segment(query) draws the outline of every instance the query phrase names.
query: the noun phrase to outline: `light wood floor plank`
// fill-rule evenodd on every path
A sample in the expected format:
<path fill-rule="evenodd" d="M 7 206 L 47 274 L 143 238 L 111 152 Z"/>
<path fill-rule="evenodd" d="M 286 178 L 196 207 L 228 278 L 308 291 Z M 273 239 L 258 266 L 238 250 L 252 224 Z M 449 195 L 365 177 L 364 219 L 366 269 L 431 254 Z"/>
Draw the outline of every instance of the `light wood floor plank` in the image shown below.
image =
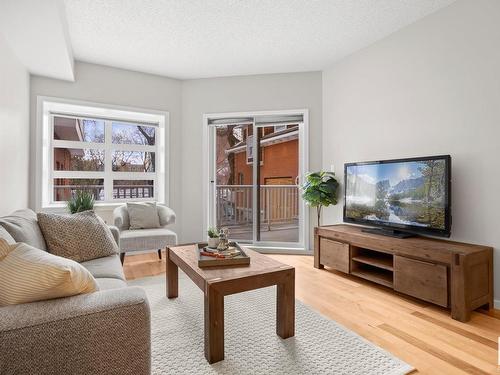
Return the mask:
<path fill-rule="evenodd" d="M 422 319 L 426 320 L 434 325 L 437 325 L 447 330 L 452 331 L 484 345 L 488 346 L 496 350 L 498 349 L 498 344 L 497 342 L 484 337 L 475 333 L 469 331 L 462 328 L 457 327 L 452 324 L 445 322 L 433 317 L 418 311 L 416 311 L 411 314 Z"/>
<path fill-rule="evenodd" d="M 431 345 L 404 332 L 388 324 L 384 324 L 380 326 L 380 328 L 390 333 L 423 350 L 437 358 L 438 358 L 454 366 L 458 369 L 462 369 L 464 371 L 469 374 L 478 375 L 484 375 L 491 374 L 491 372 L 487 372 L 480 369 L 463 360 L 458 358 L 451 355 L 447 352 L 441 349 Z"/>

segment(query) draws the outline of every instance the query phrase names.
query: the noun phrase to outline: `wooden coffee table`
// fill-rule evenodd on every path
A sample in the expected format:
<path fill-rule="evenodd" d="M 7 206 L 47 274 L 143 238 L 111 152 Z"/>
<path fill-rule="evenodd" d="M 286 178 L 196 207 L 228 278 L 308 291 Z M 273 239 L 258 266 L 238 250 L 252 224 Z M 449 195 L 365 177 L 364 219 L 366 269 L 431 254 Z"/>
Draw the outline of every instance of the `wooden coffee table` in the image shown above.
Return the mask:
<path fill-rule="evenodd" d="M 167 248 L 166 282 L 168 299 L 178 297 L 178 266 L 182 269 L 189 277 L 204 293 L 204 345 L 205 357 L 209 363 L 214 363 L 224 359 L 224 296 L 270 286 L 277 284 L 276 333 L 284 339 L 294 336 L 295 326 L 295 269 L 266 256 L 245 248 L 246 253 L 252 258 L 249 266 L 199 268 L 197 264 L 197 244 L 191 244 Z"/>

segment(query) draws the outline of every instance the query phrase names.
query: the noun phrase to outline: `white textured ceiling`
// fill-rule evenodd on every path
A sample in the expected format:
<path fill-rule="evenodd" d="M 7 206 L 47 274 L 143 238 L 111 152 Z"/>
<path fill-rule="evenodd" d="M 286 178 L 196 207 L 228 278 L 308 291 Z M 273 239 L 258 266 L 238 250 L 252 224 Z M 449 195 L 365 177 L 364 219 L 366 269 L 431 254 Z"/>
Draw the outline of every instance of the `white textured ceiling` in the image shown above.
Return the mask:
<path fill-rule="evenodd" d="M 185 79 L 207 77 L 321 70 L 339 59 L 384 37 L 393 32 L 453 2 L 453 0 L 143 0 L 65 0 L 69 31 L 75 58 L 78 60 Z"/>

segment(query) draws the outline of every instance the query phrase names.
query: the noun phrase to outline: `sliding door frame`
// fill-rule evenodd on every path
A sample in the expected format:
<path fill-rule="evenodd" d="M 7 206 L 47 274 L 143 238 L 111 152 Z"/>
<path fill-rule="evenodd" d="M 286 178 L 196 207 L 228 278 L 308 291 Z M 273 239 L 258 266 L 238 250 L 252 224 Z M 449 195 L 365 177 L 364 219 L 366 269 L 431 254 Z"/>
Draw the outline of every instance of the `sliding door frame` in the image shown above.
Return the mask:
<path fill-rule="evenodd" d="M 203 141 L 202 154 L 209 157 L 203 159 L 203 233 L 205 238 L 208 227 L 216 224 L 215 191 L 216 185 L 214 168 L 216 148 L 211 145 L 213 134 L 213 129 L 218 125 L 210 125 L 210 119 L 250 117 L 254 119 L 252 126 L 256 129 L 255 117 L 264 116 L 302 115 L 303 120 L 299 127 L 299 165 L 298 169 L 299 185 L 303 183 L 303 179 L 309 168 L 309 109 L 295 109 L 293 110 L 259 111 L 215 113 L 207 113 L 203 115 Z M 287 242 L 271 242 L 257 241 L 247 246 L 267 252 L 291 252 L 295 253 L 307 251 L 310 231 L 309 220 L 309 211 L 304 201 L 299 198 L 299 241 L 295 243 Z M 259 210 L 253 209 L 253 239 L 258 238 L 256 220 L 258 220 Z M 259 173 L 259 163 L 253 162 L 253 185 L 255 186 Z M 258 198 L 257 188 L 252 189 L 254 209 Z M 253 136 L 254 150 L 259 151 L 258 137 Z"/>

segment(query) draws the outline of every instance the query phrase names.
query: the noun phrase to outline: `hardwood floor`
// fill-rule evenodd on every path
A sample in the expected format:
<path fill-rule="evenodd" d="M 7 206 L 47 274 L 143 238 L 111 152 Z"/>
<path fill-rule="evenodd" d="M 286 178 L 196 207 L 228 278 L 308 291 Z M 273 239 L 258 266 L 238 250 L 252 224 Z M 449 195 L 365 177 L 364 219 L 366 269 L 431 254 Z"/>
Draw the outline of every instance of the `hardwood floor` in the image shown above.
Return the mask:
<path fill-rule="evenodd" d="M 448 310 L 408 297 L 396 294 L 391 290 L 357 278 L 326 269 L 320 270 L 313 268 L 313 258 L 309 256 L 279 255 L 270 256 L 296 268 L 296 297 L 320 313 L 336 321 L 397 356 L 415 367 L 419 374 L 500 374 L 500 369 L 497 365 L 497 342 L 500 335 L 500 311 L 496 310 L 489 312 L 474 312 L 469 323 L 461 323 L 450 318 Z M 127 279 L 133 279 L 165 273 L 165 260 L 159 260 L 156 251 L 146 254 L 127 256 L 125 260 L 124 269 Z"/>

